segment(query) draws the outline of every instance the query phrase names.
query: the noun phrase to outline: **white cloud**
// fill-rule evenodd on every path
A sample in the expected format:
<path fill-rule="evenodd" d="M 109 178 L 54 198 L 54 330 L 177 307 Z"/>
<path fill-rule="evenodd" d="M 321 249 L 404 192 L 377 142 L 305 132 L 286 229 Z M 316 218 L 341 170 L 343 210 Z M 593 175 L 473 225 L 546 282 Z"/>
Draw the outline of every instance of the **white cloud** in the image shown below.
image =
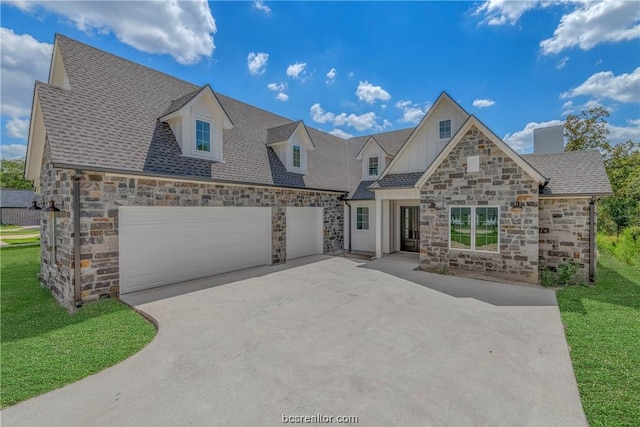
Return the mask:
<path fill-rule="evenodd" d="M 0 78 L 2 98 L 0 114 L 15 118 L 29 115 L 32 101 L 35 80 L 47 81 L 52 49 L 52 44 L 42 43 L 27 34 L 20 35 L 16 34 L 10 29 L 0 28 L 0 39 L 2 47 L 0 51 Z"/>
<path fill-rule="evenodd" d="M 332 68 L 326 75 L 327 79 L 326 82 L 327 84 L 332 83 L 333 83 L 337 74 L 337 72 L 335 68 Z"/>
<path fill-rule="evenodd" d="M 28 135 L 29 127 L 29 119 L 21 119 L 16 117 L 12 117 L 6 124 L 6 128 L 9 136 L 16 138 L 27 139 Z"/>
<path fill-rule="evenodd" d="M 280 84 L 273 82 L 275 83 L 269 83 L 267 86 L 269 90 L 276 91 L 282 91 L 286 88 L 286 84 L 284 82 L 278 83 Z"/>
<path fill-rule="evenodd" d="M 488 99 L 475 99 L 472 104 L 474 107 L 479 108 L 485 108 L 493 106 L 496 102 L 494 100 Z"/>
<path fill-rule="evenodd" d="M 276 99 L 280 101 L 285 102 L 289 100 L 289 96 L 286 94 L 281 92 L 276 95 Z"/>
<path fill-rule="evenodd" d="M 490 25 L 499 25 L 508 24 L 513 25 L 517 22 L 524 12 L 534 8 L 537 6 L 538 1 L 524 1 L 502 0 L 487 0 L 477 8 L 474 14 L 482 14 L 486 15 L 486 20 L 484 21 Z"/>
<path fill-rule="evenodd" d="M 629 103 L 634 102 L 640 102 L 640 66 L 631 73 L 615 76 L 611 71 L 599 72 L 591 76 L 583 83 L 577 87 L 560 95 L 562 99 L 585 95 L 609 98 L 621 102 Z"/>
<path fill-rule="evenodd" d="M 596 2 L 579 2 L 575 10 L 563 16 L 552 37 L 539 43 L 544 54 L 555 54 L 576 46 L 583 50 L 588 50 L 603 42 L 616 42 L 640 38 L 640 15 L 637 1 L 615 0 L 605 0 Z"/>
<path fill-rule="evenodd" d="M 431 104 L 427 104 L 423 107 L 418 104 L 414 104 L 411 100 L 403 100 L 396 102 L 395 107 L 403 111 L 403 117 L 399 120 L 400 122 L 417 124 L 424 116 L 427 112 L 431 106 Z"/>
<path fill-rule="evenodd" d="M 389 120 L 385 119 L 383 121 L 382 127 L 384 128 L 391 127 L 392 125 L 392 124 Z"/>
<path fill-rule="evenodd" d="M 564 68 L 566 68 L 565 67 L 569 60 L 569 58 L 567 55 L 560 60 L 556 66 L 556 69 L 560 70 Z"/>
<path fill-rule="evenodd" d="M 575 111 L 573 107 L 573 101 L 566 101 L 562 106 L 562 111 L 563 109 L 562 115 L 565 116 L 574 112 Z"/>
<path fill-rule="evenodd" d="M 247 63 L 248 69 L 251 75 L 259 75 L 265 73 L 268 60 L 269 54 L 261 52 L 256 53 L 252 52 L 247 56 Z"/>
<path fill-rule="evenodd" d="M 336 126 L 340 126 L 347 125 L 361 131 L 373 128 L 380 130 L 382 130 L 384 126 L 379 125 L 377 121 L 378 117 L 374 112 L 370 112 L 362 114 L 361 115 L 341 113 L 337 115 L 331 112 L 327 112 L 321 107 L 319 103 L 315 103 L 310 109 L 310 114 L 314 122 L 323 124 L 330 123 Z"/>
<path fill-rule="evenodd" d="M 269 14 L 271 13 L 271 9 L 269 6 L 265 5 L 263 1 L 261 0 L 254 0 L 253 3 L 253 8 L 261 11 L 267 14 Z"/>
<path fill-rule="evenodd" d="M 286 72 L 287 76 L 291 77 L 295 79 L 298 79 L 301 74 L 304 74 L 304 71 L 307 64 L 305 63 L 299 63 L 297 62 L 288 66 Z"/>
<path fill-rule="evenodd" d="M 144 52 L 156 54 L 169 54 L 180 64 L 191 64 L 199 62 L 202 57 L 211 57 L 215 48 L 213 35 L 216 31 L 215 21 L 206 0 L 195 0 L 191 1 L 166 1 L 150 3 L 142 1 L 117 2 L 105 1 L 22 1 L 12 3 L 25 12 L 35 12 L 41 9 L 66 17 L 80 30 L 88 33 L 95 32 L 99 34 L 113 33 L 122 42 Z"/>
<path fill-rule="evenodd" d="M 533 151 L 533 132 L 535 128 L 538 128 L 561 125 L 565 123 L 560 120 L 553 120 L 539 123 L 535 122 L 531 122 L 526 125 L 524 129 L 511 133 L 506 134 L 503 140 L 506 143 L 518 153 L 529 153 Z"/>
<path fill-rule="evenodd" d="M 0 157 L 4 159 L 9 159 L 20 158 L 25 157 L 26 153 L 26 148 L 27 148 L 25 144 L 2 144 L 0 147 Z"/>
<path fill-rule="evenodd" d="M 607 124 L 607 127 L 609 131 L 608 139 L 612 144 L 616 144 L 624 142 L 631 140 L 636 142 L 640 142 L 640 119 L 635 120 L 628 120 L 628 126 L 618 126 Z"/>
<path fill-rule="evenodd" d="M 360 81 L 356 91 L 356 94 L 359 100 L 364 101 L 370 104 L 374 103 L 377 98 L 383 101 L 388 101 L 392 96 L 380 86 L 375 86 L 365 81 L 364 82 Z"/>
<path fill-rule="evenodd" d="M 344 139 L 348 139 L 353 137 L 353 135 L 346 132 L 340 129 L 336 128 L 329 132 L 329 134 L 331 134 L 340 138 Z"/>

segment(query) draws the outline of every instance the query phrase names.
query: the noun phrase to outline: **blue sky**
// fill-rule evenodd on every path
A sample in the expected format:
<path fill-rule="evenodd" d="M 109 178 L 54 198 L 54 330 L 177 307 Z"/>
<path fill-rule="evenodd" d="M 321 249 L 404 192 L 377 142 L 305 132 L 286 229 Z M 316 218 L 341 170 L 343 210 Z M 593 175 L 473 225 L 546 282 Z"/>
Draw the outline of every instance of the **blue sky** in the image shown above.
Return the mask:
<path fill-rule="evenodd" d="M 24 155 L 34 80 L 47 80 L 52 42 L 56 32 L 197 84 L 209 83 L 218 92 L 345 138 L 415 126 L 443 89 L 519 152 L 530 152 L 534 127 L 561 123 L 567 115 L 598 104 L 610 110 L 610 139 L 615 143 L 631 139 L 640 141 L 640 5 L 633 1 L 607 0 L 595 3 L 580 1 L 517 1 L 492 0 L 475 2 L 176 2 L 78 2 L 2 1 L 1 10 L 2 158 Z"/>

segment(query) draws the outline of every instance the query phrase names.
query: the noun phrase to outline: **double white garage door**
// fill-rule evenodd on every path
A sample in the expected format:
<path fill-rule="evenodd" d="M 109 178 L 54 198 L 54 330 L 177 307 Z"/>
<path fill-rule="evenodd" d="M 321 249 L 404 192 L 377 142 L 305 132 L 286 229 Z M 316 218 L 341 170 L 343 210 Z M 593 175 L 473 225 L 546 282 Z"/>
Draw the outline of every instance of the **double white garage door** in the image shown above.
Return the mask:
<path fill-rule="evenodd" d="M 272 229 L 271 218 L 271 208 L 251 207 L 121 207 L 119 212 L 120 286 L 122 294 L 140 290 L 258 266 L 271 264 Z M 323 247 L 323 219 L 322 208 L 287 208 L 287 224 L 286 237 L 287 259 L 322 253 Z"/>

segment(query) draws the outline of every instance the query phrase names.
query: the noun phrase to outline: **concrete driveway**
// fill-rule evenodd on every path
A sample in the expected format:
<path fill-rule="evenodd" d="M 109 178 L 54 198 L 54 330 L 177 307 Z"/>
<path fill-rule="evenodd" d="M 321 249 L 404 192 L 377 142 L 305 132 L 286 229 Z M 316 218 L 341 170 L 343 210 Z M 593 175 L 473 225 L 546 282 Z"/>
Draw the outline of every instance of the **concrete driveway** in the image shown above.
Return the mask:
<path fill-rule="evenodd" d="M 284 416 L 358 416 L 358 425 L 586 425 L 555 300 L 552 291 L 413 272 L 410 257 L 364 264 L 352 260 L 319 256 L 290 262 L 285 266 L 267 267 L 127 296 L 129 300 L 158 321 L 160 330 L 154 341 L 134 356 L 116 366 L 71 385 L 3 410 L 2 425 L 282 425 Z M 464 296 L 475 291 L 474 286 L 489 286 L 489 294 L 503 290 L 517 305 L 503 305 Z M 430 288 L 448 281 L 455 282 L 457 297 Z M 173 297 L 180 291 L 207 288 Z"/>

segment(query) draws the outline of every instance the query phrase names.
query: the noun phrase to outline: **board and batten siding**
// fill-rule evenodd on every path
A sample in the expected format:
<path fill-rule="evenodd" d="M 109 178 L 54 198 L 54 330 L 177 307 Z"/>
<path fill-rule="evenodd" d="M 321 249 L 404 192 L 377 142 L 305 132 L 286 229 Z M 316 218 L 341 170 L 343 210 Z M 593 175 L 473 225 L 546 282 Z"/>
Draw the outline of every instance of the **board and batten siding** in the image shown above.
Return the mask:
<path fill-rule="evenodd" d="M 439 121 L 444 120 L 451 119 L 451 137 L 455 134 L 468 117 L 461 109 L 451 102 L 445 99 L 438 105 L 437 109 L 428 120 L 420 125 L 418 130 L 400 156 L 395 162 L 388 173 L 393 174 L 425 171 L 428 167 L 447 144 L 450 138 L 444 139 L 439 139 Z"/>

